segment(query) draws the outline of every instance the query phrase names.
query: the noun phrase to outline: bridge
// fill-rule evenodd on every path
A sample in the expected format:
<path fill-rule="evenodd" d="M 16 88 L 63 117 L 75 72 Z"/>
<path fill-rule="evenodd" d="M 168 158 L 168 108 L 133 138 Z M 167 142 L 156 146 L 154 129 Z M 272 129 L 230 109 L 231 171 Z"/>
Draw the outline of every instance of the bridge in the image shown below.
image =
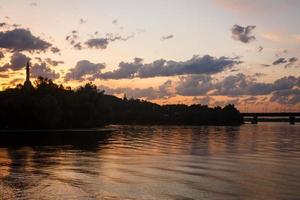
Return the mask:
<path fill-rule="evenodd" d="M 245 121 L 249 121 L 253 124 L 257 124 L 259 120 L 260 121 L 283 122 L 288 122 L 291 124 L 295 124 L 295 122 L 300 120 L 300 112 L 271 112 L 267 113 L 241 113 L 244 118 Z"/>

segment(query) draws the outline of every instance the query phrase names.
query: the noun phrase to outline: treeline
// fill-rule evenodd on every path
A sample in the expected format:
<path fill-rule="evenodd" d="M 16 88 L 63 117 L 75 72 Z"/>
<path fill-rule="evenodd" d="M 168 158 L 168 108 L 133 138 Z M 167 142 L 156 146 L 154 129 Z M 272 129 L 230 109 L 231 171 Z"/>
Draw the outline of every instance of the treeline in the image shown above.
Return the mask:
<path fill-rule="evenodd" d="M 211 108 L 205 105 L 198 104 L 189 106 L 181 104 L 175 105 L 167 105 L 161 106 L 157 104 L 137 99 L 120 98 L 110 95 L 104 94 L 104 91 L 99 91 L 95 85 L 89 83 L 81 87 L 76 90 L 53 83 L 51 80 L 39 77 L 35 82 L 35 88 L 29 89 L 19 85 L 13 89 L 8 89 L 0 92 L 0 129 L 62 129 L 85 128 L 93 128 L 100 127 L 107 124 L 154 124 L 161 125 L 165 124 L 176 125 L 239 125 L 243 123 L 243 118 L 237 109 L 232 105 L 228 105 L 223 108 L 219 107 Z"/>

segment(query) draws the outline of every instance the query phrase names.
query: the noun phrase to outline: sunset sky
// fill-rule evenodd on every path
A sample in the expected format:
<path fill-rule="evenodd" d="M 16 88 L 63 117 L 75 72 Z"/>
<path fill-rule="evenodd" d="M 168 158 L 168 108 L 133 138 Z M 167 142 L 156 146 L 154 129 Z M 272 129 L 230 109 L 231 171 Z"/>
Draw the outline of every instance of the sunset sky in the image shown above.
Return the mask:
<path fill-rule="evenodd" d="M 50 78 L 57 82 L 73 88 L 91 81 L 109 94 L 145 99 L 159 104 L 178 103 L 199 103 L 213 106 L 234 103 L 242 111 L 300 111 L 300 1 L 294 0 L 126 0 L 48 0 L 0 0 L 0 89 L 11 87 L 24 82 L 24 68 L 29 58 L 31 63 L 32 78 L 42 76 Z"/>

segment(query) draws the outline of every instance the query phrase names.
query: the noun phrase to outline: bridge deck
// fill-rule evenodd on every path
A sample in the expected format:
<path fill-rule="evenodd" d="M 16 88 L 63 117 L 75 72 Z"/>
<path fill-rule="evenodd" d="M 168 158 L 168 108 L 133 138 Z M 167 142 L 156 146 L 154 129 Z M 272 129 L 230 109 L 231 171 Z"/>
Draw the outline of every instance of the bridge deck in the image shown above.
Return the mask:
<path fill-rule="evenodd" d="M 242 116 L 247 117 L 255 117 L 253 116 L 262 117 L 283 117 L 281 116 L 288 117 L 292 116 L 296 117 L 300 117 L 300 112 L 275 112 L 271 113 L 271 112 L 269 113 L 242 113 L 241 112 Z"/>

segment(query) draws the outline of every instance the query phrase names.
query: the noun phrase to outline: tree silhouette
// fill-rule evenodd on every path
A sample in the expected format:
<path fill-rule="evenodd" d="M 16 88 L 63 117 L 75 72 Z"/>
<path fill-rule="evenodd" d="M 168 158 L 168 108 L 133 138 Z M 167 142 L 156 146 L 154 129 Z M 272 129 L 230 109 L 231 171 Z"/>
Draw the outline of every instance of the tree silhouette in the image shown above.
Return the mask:
<path fill-rule="evenodd" d="M 160 105 L 143 100 L 135 99 L 120 98 L 110 95 L 106 95 L 103 90 L 101 92 L 93 83 L 88 83 L 80 87 L 76 90 L 56 84 L 50 79 L 39 77 L 34 82 L 34 88 L 28 89 L 19 84 L 16 88 L 4 90 L 0 92 L 0 129 L 53 129 L 88 128 L 100 127 L 107 124 L 154 124 L 193 125 L 239 125 L 243 123 L 243 118 L 237 109 L 232 105 L 228 105 L 223 108 L 219 107 L 211 108 L 205 105 L 196 104 L 188 106 L 183 104 L 169 105 Z"/>

